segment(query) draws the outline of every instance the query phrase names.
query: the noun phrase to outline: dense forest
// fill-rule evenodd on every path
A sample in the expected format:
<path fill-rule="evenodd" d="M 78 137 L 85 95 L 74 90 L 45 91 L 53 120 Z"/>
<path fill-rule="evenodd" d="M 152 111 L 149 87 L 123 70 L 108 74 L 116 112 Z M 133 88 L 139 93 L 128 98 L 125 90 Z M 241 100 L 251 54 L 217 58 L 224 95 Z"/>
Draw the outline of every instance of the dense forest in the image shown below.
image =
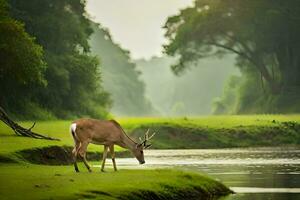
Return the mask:
<path fill-rule="evenodd" d="M 300 63 L 299 59 L 300 45 L 300 5 L 296 1 L 250 0 L 243 1 L 227 0 L 196 0 L 194 6 L 181 10 L 179 14 L 168 18 L 164 26 L 167 43 L 164 47 L 167 56 L 145 60 L 132 61 L 130 53 L 114 42 L 108 29 L 92 21 L 85 9 L 86 1 L 76 0 L 33 0 L 29 1 L 15 0 L 0 0 L 0 92 L 0 105 L 16 119 L 68 119 L 83 116 L 99 118 L 107 118 L 110 114 L 118 116 L 198 115 L 209 114 L 276 113 L 291 113 L 300 111 Z"/>
<path fill-rule="evenodd" d="M 17 0 L 0 0 L 1 23 L 0 30 L 1 37 L 0 42 L 1 71 L 0 76 L 0 105 L 10 114 L 18 119 L 39 119 L 72 118 L 79 116 L 88 116 L 98 118 L 105 118 L 111 113 L 121 115 L 136 115 L 149 114 L 153 111 L 151 105 L 144 96 L 144 86 L 134 65 L 130 60 L 129 53 L 113 43 L 108 31 L 90 20 L 85 10 L 85 1 L 55 0 L 35 0 L 28 2 Z"/>
<path fill-rule="evenodd" d="M 170 67 L 176 62 L 176 58 L 168 57 L 154 57 L 148 60 L 142 59 L 135 61 L 137 65 L 138 70 L 142 72 L 141 77 L 145 81 L 146 89 L 146 95 L 151 101 L 156 110 L 158 111 L 156 115 L 167 116 L 174 116 L 207 115 L 212 113 L 213 103 L 217 97 L 222 94 L 223 87 L 228 78 L 232 75 L 239 75 L 237 68 L 234 65 L 234 59 L 228 55 L 222 60 L 218 60 L 209 58 L 200 60 L 192 69 L 183 73 L 179 76 L 176 76 L 172 71 Z M 156 92 L 159 87 L 160 93 Z"/>
<path fill-rule="evenodd" d="M 172 56 L 179 56 L 180 58 L 176 64 L 172 66 L 173 71 L 178 74 L 196 63 L 200 59 L 212 56 L 219 58 L 227 54 L 232 54 L 236 56 L 236 64 L 239 68 L 242 74 L 240 77 L 234 76 L 229 80 L 222 96 L 214 102 L 215 108 L 215 113 L 288 113 L 300 111 L 300 62 L 299 58 L 300 48 L 300 5 L 298 1 L 250 0 L 241 1 L 231 0 L 196 0 L 193 7 L 187 8 L 181 11 L 179 15 L 169 17 L 164 27 L 166 30 L 166 36 L 170 41 L 165 47 L 166 53 Z"/>
<path fill-rule="evenodd" d="M 103 90 L 100 80 L 99 63 L 97 58 L 90 55 L 90 48 L 88 42 L 88 38 L 93 32 L 86 14 L 83 1 L 77 0 L 73 1 L 65 0 L 33 0 L 29 2 L 20 0 L 13 0 L 7 1 L 1 0 L 1 59 L 1 73 L 0 82 L 1 92 L 0 103 L 8 112 L 17 115 L 16 117 L 21 118 L 67 118 L 78 115 L 87 115 L 95 117 L 106 117 L 110 103 L 109 94 Z"/>

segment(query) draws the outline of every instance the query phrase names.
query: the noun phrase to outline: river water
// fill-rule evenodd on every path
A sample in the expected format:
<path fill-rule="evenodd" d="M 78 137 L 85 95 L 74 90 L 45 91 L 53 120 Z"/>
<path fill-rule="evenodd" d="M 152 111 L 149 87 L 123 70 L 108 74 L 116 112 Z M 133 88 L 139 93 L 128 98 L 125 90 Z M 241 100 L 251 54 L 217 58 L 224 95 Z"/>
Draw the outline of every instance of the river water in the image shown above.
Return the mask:
<path fill-rule="evenodd" d="M 146 165 L 138 165 L 134 158 L 118 158 L 117 161 L 118 168 L 171 168 L 201 172 L 222 182 L 237 193 L 229 196 L 224 199 L 225 200 L 300 200 L 300 148 L 257 148 L 235 149 L 222 149 L 190 150 L 149 150 L 145 151 L 145 155 Z"/>

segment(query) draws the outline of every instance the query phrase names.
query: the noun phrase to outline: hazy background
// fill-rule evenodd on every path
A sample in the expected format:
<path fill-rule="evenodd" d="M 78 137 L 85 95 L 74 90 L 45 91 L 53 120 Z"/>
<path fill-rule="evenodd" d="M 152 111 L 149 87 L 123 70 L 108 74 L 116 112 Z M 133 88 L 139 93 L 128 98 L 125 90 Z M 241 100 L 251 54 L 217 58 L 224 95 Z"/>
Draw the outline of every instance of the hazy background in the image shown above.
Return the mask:
<path fill-rule="evenodd" d="M 83 1 L 53 0 L 35 0 L 29 1 L 13 0 L 7 1 L 1 0 L 0 8 L 6 22 L 5 26 L 0 27 L 2 44 L 0 53 L 2 57 L 0 70 L 0 104 L 11 115 L 20 120 L 37 119 L 68 119 L 80 117 L 108 118 L 122 116 L 179 116 L 221 114 L 295 113 L 300 112 L 299 44 L 299 3 L 292 1 L 237 1 L 232 5 L 231 1 L 183 0 L 142 0 L 114 0 L 110 1 L 98 0 Z"/>
<path fill-rule="evenodd" d="M 164 35 L 164 31 L 162 28 L 168 17 L 179 13 L 179 9 L 183 9 L 193 4 L 193 0 L 115 0 L 88 0 L 86 8 L 88 13 L 89 13 L 94 21 L 100 23 L 109 29 L 114 41 L 120 44 L 125 49 L 129 50 L 133 59 L 144 58 L 149 58 L 153 56 L 157 56 L 162 55 L 162 44 L 166 42 Z"/>
<path fill-rule="evenodd" d="M 130 57 L 136 65 L 136 69 L 141 72 L 139 79 L 145 83 L 145 97 L 151 102 L 153 111 L 145 113 L 145 106 L 136 106 L 142 103 L 134 103 L 131 109 L 127 109 L 135 99 L 127 100 L 121 96 L 127 95 L 120 93 L 116 87 L 126 89 L 124 84 L 118 84 L 120 76 L 113 75 L 112 69 L 117 65 L 114 61 L 108 63 L 106 58 L 110 56 L 109 54 L 105 55 L 105 51 L 108 52 L 107 47 L 100 48 L 103 43 L 99 43 L 99 37 L 97 40 L 93 39 L 92 47 L 100 49 L 98 55 L 103 58 L 103 87 L 108 91 L 113 91 L 112 96 L 115 102 L 112 108 L 112 112 L 117 115 L 138 115 L 139 112 L 148 115 L 161 115 L 165 116 L 178 115 L 198 115 L 211 114 L 212 108 L 213 100 L 222 94 L 224 84 L 231 74 L 237 74 L 238 70 L 234 66 L 234 57 L 226 57 L 221 60 L 214 58 L 200 60 L 197 66 L 178 77 L 171 70 L 170 66 L 176 62 L 175 58 L 164 56 L 162 45 L 167 42 L 164 36 L 164 31 L 162 27 L 165 23 L 168 17 L 179 13 L 180 9 L 193 5 L 193 0 L 166 0 L 162 1 L 156 0 L 151 1 L 139 0 L 114 0 L 110 1 L 98 0 L 89 0 L 87 3 L 87 11 L 90 15 L 92 19 L 108 29 L 112 37 L 112 41 L 130 52 Z M 139 110 L 132 112 L 135 106 Z M 99 47 L 94 44 L 98 42 Z"/>
<path fill-rule="evenodd" d="M 233 56 L 229 56 L 225 57 L 221 60 L 214 58 L 201 59 L 196 66 L 191 67 L 191 69 L 178 76 L 173 73 L 170 66 L 177 61 L 173 57 L 164 57 L 154 57 L 148 60 L 141 59 L 135 61 L 138 69 L 142 72 L 141 77 L 145 82 L 146 86 L 146 93 L 147 97 L 152 103 L 156 110 L 158 110 L 161 115 L 168 116 L 199 115 L 207 115 L 212 113 L 213 103 L 216 97 L 220 96 L 223 90 L 224 84 L 232 74 L 239 74 L 237 69 L 234 65 L 234 60 Z"/>

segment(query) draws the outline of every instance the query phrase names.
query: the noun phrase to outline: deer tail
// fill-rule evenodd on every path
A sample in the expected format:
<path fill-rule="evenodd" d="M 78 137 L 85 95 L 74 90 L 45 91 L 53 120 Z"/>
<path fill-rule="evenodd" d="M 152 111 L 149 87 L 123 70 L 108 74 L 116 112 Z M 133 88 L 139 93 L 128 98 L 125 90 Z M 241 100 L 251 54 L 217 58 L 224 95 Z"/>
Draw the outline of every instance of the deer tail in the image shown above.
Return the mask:
<path fill-rule="evenodd" d="M 74 141 L 75 145 L 77 140 L 76 134 L 75 130 L 76 132 L 76 123 L 72 123 L 70 127 L 70 132 Z"/>

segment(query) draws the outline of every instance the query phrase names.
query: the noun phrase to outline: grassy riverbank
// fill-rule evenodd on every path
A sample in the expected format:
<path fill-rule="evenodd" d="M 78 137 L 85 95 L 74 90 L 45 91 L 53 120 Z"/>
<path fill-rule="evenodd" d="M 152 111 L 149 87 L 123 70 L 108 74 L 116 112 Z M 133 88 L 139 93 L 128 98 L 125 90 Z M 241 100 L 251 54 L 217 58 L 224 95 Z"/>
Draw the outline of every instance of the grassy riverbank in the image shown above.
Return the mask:
<path fill-rule="evenodd" d="M 63 152 L 67 149 L 69 150 L 73 142 L 68 132 L 70 121 L 46 121 L 37 123 L 34 131 L 60 139 L 60 141 L 54 141 L 40 140 L 16 136 L 11 130 L 0 122 L 0 199 L 121 199 L 125 200 L 138 199 L 200 199 L 207 199 L 213 196 L 223 196 L 232 192 L 224 185 L 214 180 L 196 173 L 185 172 L 170 170 L 121 170 L 115 173 L 109 168 L 107 173 L 101 173 L 99 169 L 93 169 L 94 173 L 88 173 L 80 163 L 82 172 L 75 173 L 73 167 L 69 165 L 59 166 L 54 164 L 62 164 L 57 160 L 62 159 L 64 164 L 68 164 L 70 160 L 63 158 L 69 156 L 69 152 Z M 102 150 L 100 146 L 91 145 L 89 151 L 93 152 Z M 21 124 L 26 127 L 30 127 L 32 122 L 22 122 Z M 131 129 L 126 124 L 122 124 L 127 130 Z M 100 159 L 99 153 L 94 159 Z M 123 150 L 119 148 L 119 153 Z"/>
<path fill-rule="evenodd" d="M 122 199 L 126 200 L 133 199 L 153 199 L 153 197 L 160 197 L 158 199 L 193 199 L 197 196 L 207 197 L 225 195 L 230 193 L 229 189 L 220 183 L 209 178 L 194 173 L 166 170 L 121 170 L 117 172 L 109 171 L 105 173 L 98 172 L 89 173 L 87 172 L 75 173 L 72 167 L 68 166 L 53 166 L 22 164 L 10 164 L 8 165 L 0 165 L 0 176 L 1 180 L 0 189 L 0 199 Z"/>
<path fill-rule="evenodd" d="M 300 145 L 300 115 L 252 115 L 248 116 L 217 116 L 193 118 L 161 119 L 155 118 L 122 119 L 121 123 L 131 131 L 132 135 L 137 136 L 142 135 L 145 130 L 149 128 L 157 133 L 153 142 L 153 148 L 163 149 L 196 148 L 220 148 L 243 147 L 272 146 Z"/>
<path fill-rule="evenodd" d="M 78 174 L 74 172 L 72 166 L 55 166 L 55 164 L 70 164 L 69 152 L 73 142 L 68 132 L 70 121 L 41 121 L 35 126 L 33 131 L 61 139 L 57 141 L 38 140 L 16 136 L 11 130 L 0 122 L 0 199 L 47 199 L 51 198 L 56 199 L 86 199 L 90 198 L 97 199 L 142 199 L 150 198 L 163 199 L 191 199 L 196 196 L 207 197 L 213 195 L 222 195 L 230 192 L 225 186 L 211 179 L 193 173 L 165 170 L 121 170 L 116 173 L 112 172 L 102 173 L 98 172 L 88 173 L 84 171 Z M 153 148 L 209 148 L 286 145 L 299 145 L 300 137 L 300 115 L 259 115 L 255 116 L 221 116 L 190 118 L 129 118 L 117 119 L 132 137 L 139 137 L 149 128 L 157 133 L 153 142 Z M 89 152 L 102 152 L 102 147 L 90 145 Z M 24 126 L 29 128 L 33 122 L 20 122 Z M 95 154 L 94 159 L 100 160 L 100 154 Z M 124 150 L 117 148 L 118 153 Z"/>
<path fill-rule="evenodd" d="M 136 138 L 140 137 L 149 128 L 157 133 L 153 142 L 153 148 L 168 149 L 175 148 L 219 148 L 238 147 L 261 146 L 296 145 L 300 145 L 300 115 L 253 115 L 249 116 L 218 116 L 191 118 L 125 118 L 117 119 L 130 135 Z M 41 148 L 51 146 L 67 146 L 71 147 L 73 143 L 69 133 L 69 129 L 70 121 L 59 121 L 41 121 L 36 124 L 33 131 L 61 139 L 58 141 L 54 141 L 38 140 L 15 136 L 12 130 L 0 121 L 0 156 L 5 156 L 10 155 L 14 159 L 18 159 L 15 153 L 25 149 Z M 102 147 L 94 145 L 90 145 L 88 150 L 92 152 L 102 152 Z M 23 126 L 30 127 L 33 122 L 20 122 Z M 117 151 L 122 151 L 122 148 L 117 148 Z"/>

